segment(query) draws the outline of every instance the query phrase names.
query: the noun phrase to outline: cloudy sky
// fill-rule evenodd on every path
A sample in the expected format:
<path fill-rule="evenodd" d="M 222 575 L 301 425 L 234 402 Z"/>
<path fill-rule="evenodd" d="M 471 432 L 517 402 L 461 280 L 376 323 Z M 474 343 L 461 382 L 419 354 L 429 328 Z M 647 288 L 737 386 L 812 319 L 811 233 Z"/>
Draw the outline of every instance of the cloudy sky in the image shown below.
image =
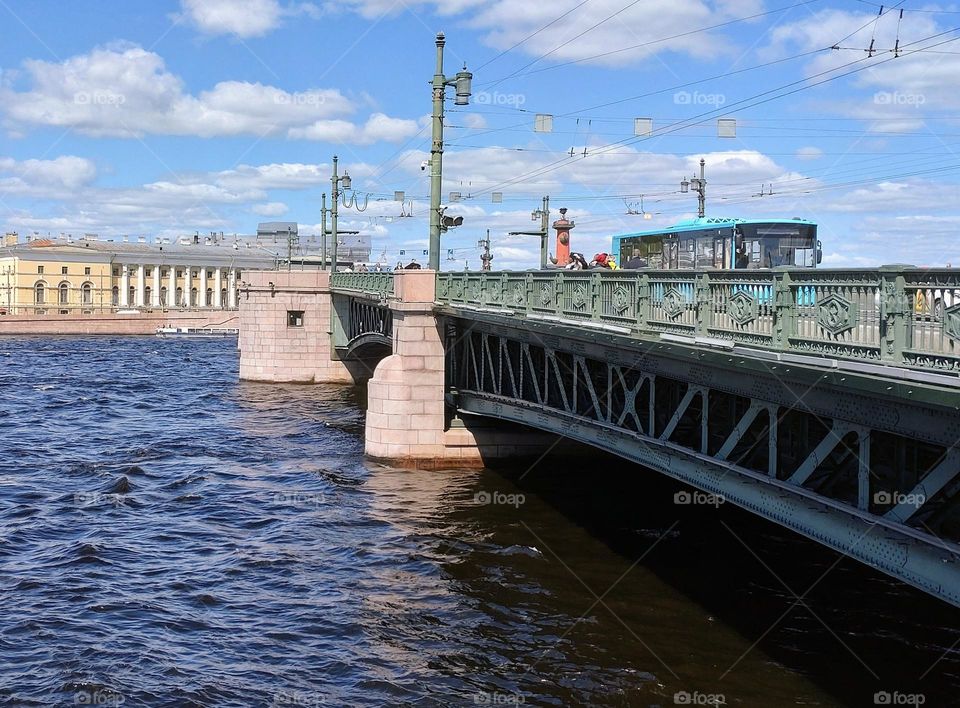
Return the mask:
<path fill-rule="evenodd" d="M 575 219 L 574 248 L 591 253 L 609 248 L 611 234 L 663 226 L 695 214 L 696 196 L 680 193 L 679 182 L 706 159 L 709 216 L 805 217 L 819 222 L 827 266 L 960 263 L 960 209 L 955 196 L 960 175 L 960 5 L 905 1 L 884 7 L 865 0 L 564 0 L 534 3 L 511 0 L 343 0 L 337 3 L 266 0 L 94 1 L 0 0 L 0 218 L 5 229 L 28 233 L 168 236 L 204 232 L 252 233 L 260 220 L 297 220 L 303 232 L 319 231 L 321 193 L 328 192 L 332 155 L 338 155 L 367 211 L 342 210 L 341 225 L 373 234 L 375 257 L 419 256 L 427 241 L 429 121 L 435 33 L 447 33 L 446 73 L 451 76 L 465 63 L 475 76 L 470 107 L 447 105 L 444 202 L 454 190 L 465 197 L 447 210 L 465 216 L 465 225 L 444 236 L 444 268 L 480 267 L 476 243 L 490 228 L 496 267 L 526 267 L 537 263 L 537 239 L 507 233 L 535 228 L 530 213 L 549 194 L 554 219 L 563 205 Z M 718 137 L 718 118 L 736 120 L 736 137 Z M 553 115 L 553 132 L 534 131 L 536 114 Z M 637 135 L 637 118 L 652 120 L 653 133 Z"/>

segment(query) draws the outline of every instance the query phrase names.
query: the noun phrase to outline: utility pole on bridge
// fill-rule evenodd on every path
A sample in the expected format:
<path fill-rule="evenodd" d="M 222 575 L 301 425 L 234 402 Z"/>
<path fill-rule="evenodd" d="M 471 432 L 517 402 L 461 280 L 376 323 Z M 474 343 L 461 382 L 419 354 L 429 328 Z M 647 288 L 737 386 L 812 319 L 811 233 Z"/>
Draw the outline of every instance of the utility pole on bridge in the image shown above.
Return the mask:
<path fill-rule="evenodd" d="M 542 225 L 538 231 L 517 231 L 509 232 L 509 235 L 534 235 L 540 237 L 540 269 L 543 270 L 547 268 L 548 254 L 549 214 L 549 195 L 542 198 L 542 207 L 531 212 L 531 217 L 534 222 L 539 217 Z"/>
<path fill-rule="evenodd" d="M 468 105 L 471 91 L 472 74 L 466 70 L 466 65 L 452 80 L 443 75 L 443 52 L 446 38 L 442 31 L 436 35 L 436 70 L 432 82 L 433 99 L 431 156 L 429 161 L 430 171 L 429 260 L 428 267 L 439 272 L 440 262 L 440 234 L 447 229 L 443 222 L 441 206 L 444 103 L 446 86 L 456 86 L 455 106 Z"/>
<path fill-rule="evenodd" d="M 702 219 L 705 215 L 706 186 L 705 171 L 705 160 L 701 157 L 700 164 L 700 178 L 695 177 L 688 180 L 685 177 L 681 182 L 681 193 L 688 193 L 691 185 L 698 194 L 698 203 L 699 201 L 698 216 Z"/>

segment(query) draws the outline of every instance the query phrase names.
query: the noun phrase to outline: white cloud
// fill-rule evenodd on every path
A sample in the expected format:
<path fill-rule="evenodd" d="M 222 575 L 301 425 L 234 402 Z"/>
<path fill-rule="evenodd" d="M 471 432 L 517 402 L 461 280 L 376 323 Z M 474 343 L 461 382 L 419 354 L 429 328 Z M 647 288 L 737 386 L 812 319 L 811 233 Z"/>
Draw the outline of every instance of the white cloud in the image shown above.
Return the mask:
<path fill-rule="evenodd" d="M 30 159 L 22 161 L 17 161 L 11 158 L 0 158 L 0 197 L 6 194 L 42 197 L 58 197 L 69 196 L 77 190 L 93 182 L 97 173 L 95 164 L 87 159 L 74 156 L 61 156 L 51 160 Z"/>
<path fill-rule="evenodd" d="M 305 139 L 332 142 L 341 142 L 364 145 L 381 141 L 388 142 L 399 142 L 416 133 L 418 129 L 416 120 L 399 119 L 393 118 L 381 113 L 373 113 L 363 126 L 358 127 L 347 121 L 319 121 L 307 127 L 290 129 L 289 137 L 295 139 Z"/>
<path fill-rule="evenodd" d="M 223 81 L 195 96 L 185 91 L 182 79 L 168 71 L 161 56 L 133 45 L 98 48 L 60 63 L 30 60 L 23 64 L 32 84 L 29 90 L 17 92 L 8 85 L 0 86 L 0 110 L 5 111 L 7 129 L 20 130 L 26 126 L 48 126 L 69 127 L 88 135 L 130 137 L 151 134 L 202 136 L 206 138 L 247 134 L 365 144 L 402 140 L 417 130 L 415 121 L 399 119 L 374 112 L 362 126 L 346 119 L 357 107 L 337 89 L 311 89 L 294 93 L 273 86 L 239 81 Z"/>
<path fill-rule="evenodd" d="M 269 202 L 267 203 L 254 205 L 251 210 L 255 213 L 267 217 L 277 217 L 287 213 L 289 209 L 287 205 L 281 202 Z"/>
<path fill-rule="evenodd" d="M 800 147 L 796 152 L 796 157 L 801 160 L 810 161 L 820 159 L 823 155 L 823 150 L 817 147 L 812 146 Z"/>
<path fill-rule="evenodd" d="M 550 55 L 539 67 L 558 62 L 573 61 L 604 54 L 591 62 L 608 66 L 624 66 L 657 53 L 680 52 L 699 57 L 715 57 L 718 52 L 732 53 L 733 49 L 724 45 L 719 34 L 704 33 L 680 36 L 692 29 L 710 26 L 728 20 L 757 13 L 763 9 L 763 0 L 649 0 L 625 5 L 621 0 L 594 0 L 588 4 L 575 0 L 556 0 L 550 3 L 507 0 L 411 0 L 399 4 L 391 0 L 344 0 L 343 4 L 368 19 L 429 7 L 442 16 L 466 15 L 466 25 L 485 33 L 484 41 L 496 50 L 508 49 L 525 39 L 514 51 L 531 56 Z M 636 47 L 611 54 L 611 48 Z M 549 31 L 536 33 L 539 29 L 552 22 Z M 503 65 L 492 69 L 498 74 L 503 73 Z M 571 10 L 570 14 L 558 20 L 561 15 Z"/>
<path fill-rule="evenodd" d="M 201 31 L 210 34 L 232 34 L 242 38 L 261 36 L 276 28 L 279 24 L 282 12 L 279 3 L 275 0 L 181 0 L 181 7 L 184 16 Z"/>

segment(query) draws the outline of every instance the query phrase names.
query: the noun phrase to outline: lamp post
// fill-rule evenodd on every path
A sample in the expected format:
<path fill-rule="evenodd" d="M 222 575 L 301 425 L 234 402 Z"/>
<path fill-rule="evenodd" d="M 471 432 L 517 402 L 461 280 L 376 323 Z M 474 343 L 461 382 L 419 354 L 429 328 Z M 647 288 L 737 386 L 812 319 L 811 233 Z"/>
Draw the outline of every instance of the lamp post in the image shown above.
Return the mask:
<path fill-rule="evenodd" d="M 446 37 L 442 31 L 436 35 L 436 69 L 432 84 L 433 101 L 432 122 L 432 139 L 430 165 L 431 191 L 429 243 L 429 269 L 439 270 L 440 260 L 440 236 L 443 229 L 441 208 L 443 133 L 443 122 L 445 91 L 446 86 L 456 86 L 455 106 L 469 105 L 472 75 L 465 66 L 452 80 L 443 75 L 443 51 Z"/>
<path fill-rule="evenodd" d="M 688 193 L 691 186 L 698 194 L 698 216 L 702 219 L 705 215 L 706 182 L 705 178 L 705 159 L 700 159 L 700 178 L 683 179 L 680 184 L 681 188 L 681 193 Z"/>
<path fill-rule="evenodd" d="M 332 190 L 331 225 L 332 249 L 332 273 L 337 271 L 338 256 L 337 252 L 338 242 L 338 233 L 337 229 L 338 217 L 338 202 L 343 191 L 351 189 L 351 177 L 346 173 L 342 176 L 338 176 L 337 165 L 338 167 L 338 156 L 333 156 L 333 171 L 331 180 Z"/>

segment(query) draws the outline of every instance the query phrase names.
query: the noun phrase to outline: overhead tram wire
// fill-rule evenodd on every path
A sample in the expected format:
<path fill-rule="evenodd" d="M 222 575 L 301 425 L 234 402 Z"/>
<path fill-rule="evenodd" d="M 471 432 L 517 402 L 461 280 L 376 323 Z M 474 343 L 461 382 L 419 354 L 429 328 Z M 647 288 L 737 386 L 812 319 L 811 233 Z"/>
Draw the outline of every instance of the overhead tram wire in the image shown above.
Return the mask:
<path fill-rule="evenodd" d="M 566 164 L 607 152 L 618 147 L 659 137 L 705 122 L 718 115 L 728 113 L 730 108 L 797 84 L 807 82 L 811 78 L 835 72 L 839 70 L 867 60 L 867 58 L 862 58 L 838 67 L 824 71 L 809 77 L 780 86 L 715 110 L 708 111 L 666 127 L 651 135 L 627 138 L 594 149 L 587 155 L 571 157 L 565 160 L 558 160 L 543 167 L 499 184 L 489 190 L 491 191 L 546 174 Z M 755 103 L 743 107 L 750 108 L 825 83 L 862 70 L 869 67 L 861 68 L 823 80 Z M 875 62 L 872 66 L 883 62 Z"/>
<path fill-rule="evenodd" d="M 829 51 L 831 47 L 825 47 L 808 51 L 778 60 L 774 60 L 742 69 L 696 80 L 617 100 L 598 105 L 561 114 L 556 114 L 556 117 L 580 117 L 583 112 L 666 93 L 720 79 L 794 60 L 799 59 L 819 53 Z M 470 136 L 472 138 L 516 128 L 526 127 L 530 123 L 526 121 L 505 127 L 482 130 Z M 533 113 L 538 112 L 530 109 L 516 108 L 516 112 Z M 456 146 L 456 140 L 448 141 L 448 146 Z M 449 112 L 459 112 L 453 109 Z"/>
<path fill-rule="evenodd" d="M 795 4 L 730 20 L 710 26 L 684 32 L 667 37 L 593 55 L 552 65 L 548 67 L 543 67 L 518 75 L 521 77 L 552 70 L 563 67 L 582 63 L 611 56 L 620 53 L 643 48 L 657 44 L 717 29 L 773 14 L 816 3 L 823 0 L 804 0 Z"/>
<path fill-rule="evenodd" d="M 502 51 L 491 59 L 485 62 L 472 71 L 476 72 L 487 66 L 518 47 L 559 21 L 563 19 L 592 0 L 583 0 L 572 8 L 553 20 L 522 39 L 507 49 Z"/>
<path fill-rule="evenodd" d="M 905 0 L 901 0 L 884 11 L 884 6 L 880 6 L 880 11 L 878 15 L 835 43 L 834 46 L 839 46 L 845 41 L 854 36 L 867 27 L 873 24 L 875 29 L 876 25 L 882 17 L 896 9 L 905 2 Z"/>
<path fill-rule="evenodd" d="M 566 164 L 607 152 L 620 146 L 648 140 L 701 123 L 728 112 L 733 107 L 751 108 L 804 91 L 891 61 L 897 57 L 888 57 L 840 74 L 833 76 L 772 96 L 767 95 L 798 84 L 805 84 L 812 78 L 829 74 L 868 60 L 873 57 L 864 57 L 852 62 L 826 70 L 800 80 L 791 82 L 723 107 L 703 113 L 681 122 L 665 128 L 654 135 L 631 137 L 593 150 L 587 155 L 571 157 L 567 160 L 560 160 L 499 184 L 490 189 L 479 192 L 481 194 L 546 174 Z M 929 49 L 957 40 L 953 38 L 924 48 Z M 761 100 L 748 103 L 763 96 L 769 96 Z M 926 40 L 920 39 L 915 44 Z"/>
<path fill-rule="evenodd" d="M 582 37 L 618 15 L 642 1 L 643 0 L 633 0 L 625 6 L 584 30 L 569 40 L 565 41 L 548 52 L 537 57 L 533 60 L 511 74 L 496 81 L 492 84 L 491 88 L 494 88 L 504 81 L 509 79 L 560 49 Z"/>

